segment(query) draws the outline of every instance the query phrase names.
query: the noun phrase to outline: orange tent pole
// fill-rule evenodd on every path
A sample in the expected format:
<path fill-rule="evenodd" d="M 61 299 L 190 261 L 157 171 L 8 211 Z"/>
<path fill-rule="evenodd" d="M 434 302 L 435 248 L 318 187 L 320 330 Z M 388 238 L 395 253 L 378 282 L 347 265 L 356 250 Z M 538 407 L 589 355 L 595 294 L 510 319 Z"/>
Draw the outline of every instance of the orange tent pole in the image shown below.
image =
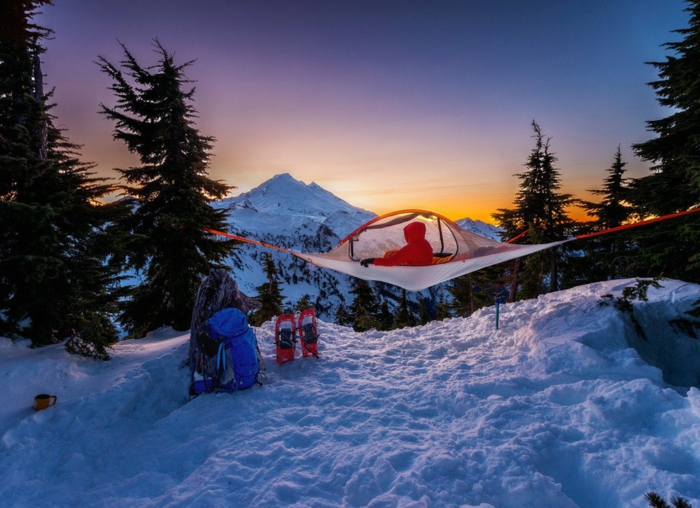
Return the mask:
<path fill-rule="evenodd" d="M 437 217 L 447 223 L 459 227 L 453 221 L 437 213 L 428 210 L 418 209 L 404 209 L 392 212 L 391 212 L 378 216 L 356 229 L 339 242 L 340 245 L 348 241 L 354 236 L 372 224 L 383 219 L 396 215 L 412 213 L 416 213 L 424 215 L 428 215 Z"/>

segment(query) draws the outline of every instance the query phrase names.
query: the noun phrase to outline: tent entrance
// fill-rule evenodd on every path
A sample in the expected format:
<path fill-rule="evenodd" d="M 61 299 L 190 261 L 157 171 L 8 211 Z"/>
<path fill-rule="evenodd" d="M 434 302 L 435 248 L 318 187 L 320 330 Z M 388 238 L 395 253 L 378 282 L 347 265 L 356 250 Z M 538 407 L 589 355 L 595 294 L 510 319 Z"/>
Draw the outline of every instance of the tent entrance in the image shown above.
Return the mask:
<path fill-rule="evenodd" d="M 427 211 L 408 210 L 380 217 L 372 221 L 350 234 L 341 244 L 347 242 L 349 259 L 356 261 L 371 257 L 381 257 L 387 252 L 399 249 L 406 245 L 403 230 L 410 222 L 422 222 L 426 227 L 426 238 L 433 248 L 434 257 L 444 262 L 454 257 L 459 251 L 458 236 L 450 226 L 451 221 Z"/>

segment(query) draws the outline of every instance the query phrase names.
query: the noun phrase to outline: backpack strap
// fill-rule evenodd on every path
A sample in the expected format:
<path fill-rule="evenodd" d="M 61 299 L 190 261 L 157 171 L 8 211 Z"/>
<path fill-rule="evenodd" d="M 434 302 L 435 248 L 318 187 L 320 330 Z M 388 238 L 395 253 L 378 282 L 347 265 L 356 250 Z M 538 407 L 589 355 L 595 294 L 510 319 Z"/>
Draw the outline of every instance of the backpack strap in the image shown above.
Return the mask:
<path fill-rule="evenodd" d="M 220 377 L 222 372 L 226 369 L 226 357 L 224 347 L 224 342 L 226 341 L 221 341 L 219 345 L 217 354 L 216 359 L 217 371 Z"/>

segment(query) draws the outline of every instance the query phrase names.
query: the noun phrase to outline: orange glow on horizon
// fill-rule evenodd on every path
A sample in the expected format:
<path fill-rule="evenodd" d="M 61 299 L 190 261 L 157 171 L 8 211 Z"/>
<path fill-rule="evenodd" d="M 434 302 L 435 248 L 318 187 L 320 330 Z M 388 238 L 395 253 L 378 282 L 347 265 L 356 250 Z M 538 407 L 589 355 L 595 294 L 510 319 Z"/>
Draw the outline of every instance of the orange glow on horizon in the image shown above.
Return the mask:
<path fill-rule="evenodd" d="M 470 193 L 461 194 L 457 192 L 427 192 L 421 193 L 414 190 L 408 190 L 403 193 L 400 188 L 384 193 L 380 190 L 364 192 L 359 191 L 343 192 L 333 192 L 338 196 L 356 206 L 380 215 L 403 209 L 423 209 L 433 211 L 455 221 L 466 218 L 496 225 L 492 215 L 500 209 L 512 209 L 516 192 L 511 188 L 500 187 L 494 184 L 491 189 L 478 194 Z M 585 210 L 576 206 L 569 206 L 566 211 L 570 218 L 577 221 L 584 222 L 592 220 Z M 581 195 L 583 199 L 588 199 L 590 193 L 583 191 Z M 378 199 L 377 194 L 383 195 Z"/>

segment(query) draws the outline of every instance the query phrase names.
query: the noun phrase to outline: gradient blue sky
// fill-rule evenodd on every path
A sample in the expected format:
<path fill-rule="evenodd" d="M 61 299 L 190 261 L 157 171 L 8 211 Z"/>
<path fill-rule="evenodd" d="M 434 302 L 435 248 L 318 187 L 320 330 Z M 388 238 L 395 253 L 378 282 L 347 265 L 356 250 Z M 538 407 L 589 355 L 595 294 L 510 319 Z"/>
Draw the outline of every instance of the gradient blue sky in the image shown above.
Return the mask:
<path fill-rule="evenodd" d="M 55 88 L 56 116 L 72 141 L 83 145 L 83 160 L 97 162 L 99 174 L 117 178 L 112 168 L 137 164 L 123 144 L 112 140 L 113 123 L 98 114 L 99 103 L 114 104 L 109 78 L 94 63 L 99 54 L 116 64 L 122 57 L 119 38 L 144 66 L 157 63 L 151 40 L 157 37 L 178 62 L 196 59 L 187 76 L 196 81 L 197 126 L 203 134 L 216 137 L 210 175 L 238 187 L 234 194 L 251 189 L 277 173 L 287 172 L 306 183 L 315 182 L 353 204 L 378 213 L 405 208 L 428 208 L 456 219 L 468 216 L 486 221 L 498 207 L 511 207 L 525 160 L 533 146 L 531 120 L 537 120 L 557 156 L 564 191 L 589 200 L 586 189 L 599 188 L 619 144 L 631 178 L 646 175 L 648 166 L 634 157 L 630 145 L 651 138 L 644 122 L 670 114 L 659 106 L 647 82 L 656 79 L 655 69 L 643 62 L 662 60 L 670 53 L 659 45 L 680 38 L 670 31 L 688 26 L 682 0 L 570 0 L 358 1 L 246 0 L 55 0 L 36 20 L 56 33 L 43 58 L 46 86 Z"/>

